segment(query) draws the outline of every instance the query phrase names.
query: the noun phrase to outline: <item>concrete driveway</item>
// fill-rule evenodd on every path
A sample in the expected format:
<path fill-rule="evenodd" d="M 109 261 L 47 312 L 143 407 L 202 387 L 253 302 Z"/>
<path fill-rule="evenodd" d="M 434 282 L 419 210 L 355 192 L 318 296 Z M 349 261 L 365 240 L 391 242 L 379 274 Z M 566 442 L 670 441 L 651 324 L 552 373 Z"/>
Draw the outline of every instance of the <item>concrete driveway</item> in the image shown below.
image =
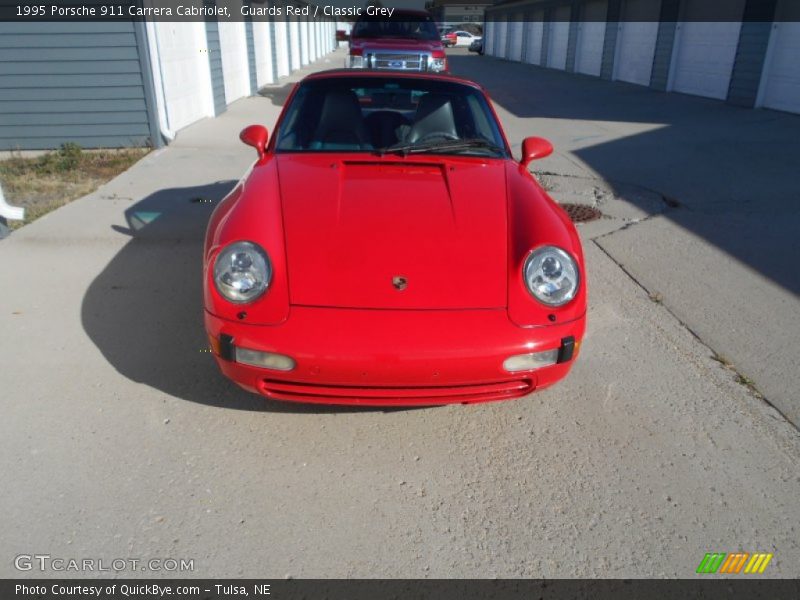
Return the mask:
<path fill-rule="evenodd" d="M 483 83 L 490 91 L 515 149 L 524 137 L 537 134 L 553 140 L 558 156 L 535 164 L 533 169 L 577 179 L 571 187 L 589 193 L 595 185 L 610 185 L 631 207 L 640 209 L 625 229 L 596 239 L 596 243 L 648 291 L 661 297 L 665 307 L 735 368 L 795 424 L 800 424 L 800 376 L 795 355 L 800 342 L 800 270 L 797 266 L 797 237 L 800 230 L 800 193 L 796 182 L 800 167 L 800 115 L 732 107 L 715 100 L 652 91 L 647 88 L 454 51 L 449 58 L 454 71 Z M 666 201 L 659 207 L 645 201 L 648 195 L 630 193 L 630 184 L 662 194 Z"/>
<path fill-rule="evenodd" d="M 226 114 L 185 129 L 168 148 L 153 153 L 102 189 L 25 227 L 0 244 L 0 391 L 3 413 L 0 429 L 2 463 L 0 577 L 82 575 L 87 573 L 19 572 L 12 563 L 19 553 L 68 558 L 194 559 L 194 571 L 177 575 L 272 577 L 691 577 L 706 552 L 739 550 L 774 552 L 767 576 L 796 577 L 800 560 L 798 542 L 800 437 L 797 430 L 711 355 L 724 350 L 697 336 L 676 317 L 702 278 L 684 261 L 686 236 L 695 235 L 701 271 L 723 247 L 678 224 L 675 209 L 594 241 L 597 224 L 584 229 L 591 302 L 588 338 L 572 374 L 558 386 L 520 400 L 496 404 L 393 411 L 317 408 L 269 402 L 241 391 L 219 375 L 207 350 L 201 321 L 200 254 L 205 223 L 213 207 L 252 161 L 253 151 L 236 140 L 243 125 L 259 121 L 271 127 L 287 88 L 283 85 L 232 105 Z M 534 131 L 554 138 L 562 154 L 536 165 L 561 177 L 554 185 L 580 197 L 583 184 L 571 186 L 563 176 L 620 178 L 607 205 L 621 222 L 645 208 L 626 205 L 630 196 L 649 208 L 661 181 L 639 181 L 627 171 L 608 173 L 588 159 L 587 129 L 606 128 L 606 144 L 627 137 L 603 123 L 618 123 L 619 131 L 661 131 L 656 108 L 650 121 L 601 120 L 587 122 L 523 112 L 522 76 L 531 76 L 542 99 L 569 85 L 565 77 L 489 59 L 463 56 L 452 62 L 457 71 L 471 71 L 491 88 L 514 142 Z M 624 270 L 647 268 L 668 241 L 677 267 L 648 273 L 665 295 L 660 304 Z M 649 101 L 677 105 L 676 116 L 699 105 L 710 115 L 734 111 L 713 102 L 646 94 Z M 579 80 L 586 89 L 635 107 L 629 87 Z M 710 323 L 752 303 L 728 290 L 726 314 L 694 318 Z M 153 577 L 164 573 L 123 571 L 120 575 Z M 691 196 L 665 189 L 693 207 Z M 763 113 L 742 113 L 741 119 L 761 120 Z M 596 98 L 587 92 L 581 101 L 591 108 Z M 679 183 L 681 170 L 664 158 Z M 732 259 L 723 268 L 743 268 Z"/>

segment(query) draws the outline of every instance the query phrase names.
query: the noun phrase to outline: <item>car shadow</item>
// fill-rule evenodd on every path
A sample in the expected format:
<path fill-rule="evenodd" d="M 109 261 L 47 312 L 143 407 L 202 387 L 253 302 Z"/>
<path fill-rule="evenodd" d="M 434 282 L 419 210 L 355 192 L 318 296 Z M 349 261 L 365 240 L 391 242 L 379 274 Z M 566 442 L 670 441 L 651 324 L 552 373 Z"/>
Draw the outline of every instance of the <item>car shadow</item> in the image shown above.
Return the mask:
<path fill-rule="evenodd" d="M 287 99 L 295 85 L 295 83 L 288 83 L 281 86 L 274 85 L 264 87 L 258 90 L 258 95 L 270 99 L 270 100 L 274 106 L 283 107 Z"/>
<path fill-rule="evenodd" d="M 202 248 L 207 221 L 215 205 L 235 186 L 235 181 L 222 181 L 208 185 L 161 190 L 141 200 L 125 211 L 126 226 L 113 228 L 132 237 L 88 287 L 81 306 L 81 319 L 84 330 L 109 363 L 124 377 L 178 398 L 211 406 L 250 411 L 317 413 L 376 411 L 390 412 L 394 408 L 343 407 L 272 401 L 243 390 L 222 375 L 209 351 L 203 325 L 202 286 Z"/>
<path fill-rule="evenodd" d="M 797 174 L 800 170 L 800 157 L 797 142 L 800 137 L 800 115 L 732 106 L 721 101 L 676 93 L 663 93 L 647 87 L 484 56 L 454 53 L 447 57 L 453 73 L 473 79 L 491 92 L 493 102 L 518 118 L 529 119 L 523 132 L 506 123 L 506 133 L 516 142 L 529 135 L 535 135 L 535 119 L 548 119 L 550 126 L 559 122 L 585 122 L 586 137 L 574 140 L 577 149 L 570 151 L 613 188 L 618 181 L 658 191 L 676 209 L 666 211 L 663 216 L 793 293 L 800 294 L 800 273 L 794 261 L 797 231 L 800 227 L 797 209 Z M 612 129 L 615 133 L 608 136 L 605 122 L 625 123 Z M 637 206 L 647 212 L 647 205 Z"/>

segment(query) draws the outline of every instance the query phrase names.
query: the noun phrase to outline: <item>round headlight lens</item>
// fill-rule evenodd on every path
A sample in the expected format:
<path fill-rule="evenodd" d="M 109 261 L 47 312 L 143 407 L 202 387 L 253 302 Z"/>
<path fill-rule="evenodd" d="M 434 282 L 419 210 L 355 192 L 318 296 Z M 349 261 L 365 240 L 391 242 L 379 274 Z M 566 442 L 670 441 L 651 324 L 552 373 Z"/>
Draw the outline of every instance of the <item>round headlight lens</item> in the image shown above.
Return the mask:
<path fill-rule="evenodd" d="M 579 282 L 579 274 L 577 266 L 572 257 L 563 250 L 552 246 L 544 246 L 535 250 L 528 256 L 523 269 L 524 280 L 529 291 L 539 301 L 550 306 L 562 306 L 574 298 L 578 290 Z"/>
<path fill-rule="evenodd" d="M 272 268 L 268 257 L 264 250 L 252 242 L 243 241 L 233 243 L 223 249 L 217 257 L 214 266 L 214 279 L 217 290 L 228 300 L 235 303 L 244 303 L 251 302 L 263 294 L 267 289 L 270 283 L 272 275 Z"/>

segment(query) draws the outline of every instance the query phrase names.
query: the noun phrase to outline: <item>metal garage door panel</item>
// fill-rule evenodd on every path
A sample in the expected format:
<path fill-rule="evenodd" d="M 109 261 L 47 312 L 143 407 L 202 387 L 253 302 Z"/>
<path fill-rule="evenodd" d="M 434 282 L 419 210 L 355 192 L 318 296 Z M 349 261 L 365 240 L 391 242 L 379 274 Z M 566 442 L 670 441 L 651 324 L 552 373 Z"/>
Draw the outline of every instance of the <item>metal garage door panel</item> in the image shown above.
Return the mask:
<path fill-rule="evenodd" d="M 566 67 L 567 50 L 569 37 L 569 30 L 570 6 L 565 6 L 555 10 L 553 14 L 553 19 L 550 23 L 549 38 L 549 44 L 547 62 L 548 67 L 564 70 Z"/>
<path fill-rule="evenodd" d="M 679 41 L 674 62 L 675 71 L 673 89 L 679 92 L 724 100 L 727 96 L 741 27 L 741 23 L 701 22 L 688 22 L 678 25 Z"/>
<path fill-rule="evenodd" d="M 721 13 L 719 5 L 713 14 L 713 18 L 730 18 L 730 22 L 708 22 L 701 20 L 710 16 L 706 13 L 710 6 L 707 0 L 691 0 L 686 6 L 685 11 L 682 17 L 685 21 L 678 24 L 676 32 L 676 47 L 673 63 L 673 89 L 680 92 L 723 100 L 727 97 L 737 49 L 745 0 L 730 0 L 724 5 L 725 13 Z"/>
<path fill-rule="evenodd" d="M 273 70 L 272 55 L 272 44 L 270 24 L 264 21 L 253 21 L 253 31 L 257 79 L 256 82 L 259 89 L 264 86 L 275 81 Z"/>
<path fill-rule="evenodd" d="M 293 71 L 302 67 L 301 59 L 300 36 L 300 22 L 295 20 L 288 21 L 289 50 L 290 66 Z"/>
<path fill-rule="evenodd" d="M 800 113 L 800 3 L 785 2 L 779 8 L 782 21 L 773 24 L 771 47 L 769 51 L 768 62 L 764 75 L 765 79 L 763 87 L 763 106 L 779 110 Z"/>
<path fill-rule="evenodd" d="M 245 28 L 244 22 L 227 22 L 219 21 L 219 34 L 222 57 L 222 61 L 226 100 L 229 104 L 237 99 L 250 94 L 250 76 Z M 229 0 L 225 3 L 218 3 L 223 6 L 227 5 L 230 14 L 232 4 Z"/>
<path fill-rule="evenodd" d="M 496 22 L 488 20 L 485 22 L 483 36 L 484 52 L 486 55 L 493 56 L 495 55 L 494 48 L 494 38 L 496 31 Z"/>
<path fill-rule="evenodd" d="M 576 70 L 581 73 L 598 76 L 600 75 L 606 26 L 607 0 L 596 0 L 586 4 L 583 9 L 582 20 L 578 27 L 578 35 L 576 65 Z"/>
<path fill-rule="evenodd" d="M 627 0 L 623 6 L 623 21 L 619 26 L 617 54 L 615 59 L 614 74 L 614 79 L 642 85 L 649 85 L 651 75 L 658 30 L 658 22 L 660 10 L 660 0 Z"/>
<path fill-rule="evenodd" d="M 516 61 L 522 61 L 522 42 L 523 24 L 521 21 L 521 16 L 517 15 L 514 21 L 509 23 L 510 47 L 509 59 Z"/>
<path fill-rule="evenodd" d="M 160 68 L 169 125 L 171 129 L 178 130 L 200 119 L 214 114 L 208 58 L 208 54 L 201 51 L 208 46 L 206 39 L 205 26 L 203 22 L 158 22 L 154 24 L 160 59 Z"/>
<path fill-rule="evenodd" d="M 500 58 L 506 58 L 506 51 L 508 28 L 508 21 L 500 21 L 496 23 L 497 29 L 495 55 Z"/>
<path fill-rule="evenodd" d="M 543 36 L 543 11 L 537 11 L 525 25 L 528 29 L 527 34 L 525 60 L 529 63 L 539 65 L 541 64 L 541 60 Z"/>
<path fill-rule="evenodd" d="M 277 75 L 280 77 L 288 75 L 290 70 L 288 51 L 288 23 L 285 21 L 275 21 L 275 27 Z"/>
<path fill-rule="evenodd" d="M 620 25 L 620 45 L 617 59 L 615 65 L 615 79 L 641 85 L 649 85 L 652 72 L 652 67 L 658 28 L 658 22 L 626 22 Z"/>

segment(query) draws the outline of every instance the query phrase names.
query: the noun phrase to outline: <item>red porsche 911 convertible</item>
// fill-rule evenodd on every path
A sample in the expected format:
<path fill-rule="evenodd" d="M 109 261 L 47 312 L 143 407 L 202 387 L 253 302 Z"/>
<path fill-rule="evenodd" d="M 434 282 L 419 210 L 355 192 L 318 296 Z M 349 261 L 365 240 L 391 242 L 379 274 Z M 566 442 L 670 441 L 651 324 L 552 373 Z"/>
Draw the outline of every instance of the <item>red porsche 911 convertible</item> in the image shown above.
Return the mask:
<path fill-rule="evenodd" d="M 223 373 L 243 388 L 270 398 L 300 402 L 388 406 L 480 402 L 518 397 L 553 384 L 566 375 L 577 356 L 585 328 L 587 302 L 583 254 L 578 234 L 564 211 L 541 188 L 526 169 L 529 162 L 553 152 L 549 141 L 532 137 L 522 143 L 522 161 L 515 162 L 487 95 L 476 83 L 449 75 L 347 71 L 320 72 L 301 80 L 288 99 L 271 140 L 262 125 L 248 126 L 239 137 L 258 151 L 257 162 L 215 210 L 209 222 L 204 251 L 205 324 L 213 352 Z"/>

